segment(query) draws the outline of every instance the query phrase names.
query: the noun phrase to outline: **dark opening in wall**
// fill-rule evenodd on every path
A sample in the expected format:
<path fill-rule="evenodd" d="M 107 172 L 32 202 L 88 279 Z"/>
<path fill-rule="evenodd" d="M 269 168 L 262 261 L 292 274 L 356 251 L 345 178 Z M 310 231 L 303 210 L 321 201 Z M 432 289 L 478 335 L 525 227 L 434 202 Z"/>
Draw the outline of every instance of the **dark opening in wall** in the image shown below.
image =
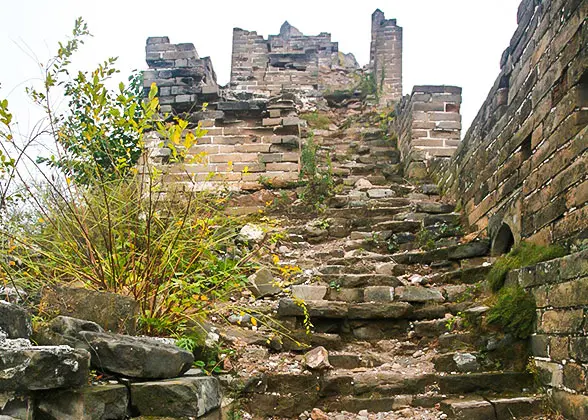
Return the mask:
<path fill-rule="evenodd" d="M 492 255 L 501 255 L 509 252 L 513 247 L 515 242 L 513 234 L 508 224 L 503 223 L 496 235 L 492 243 Z"/>
<path fill-rule="evenodd" d="M 522 161 L 526 160 L 530 158 L 532 154 L 532 136 L 528 135 L 522 143 L 521 145 Z"/>
<path fill-rule="evenodd" d="M 451 103 L 446 103 L 445 106 L 445 112 L 454 112 L 459 113 L 460 109 L 460 105 L 459 104 Z"/>

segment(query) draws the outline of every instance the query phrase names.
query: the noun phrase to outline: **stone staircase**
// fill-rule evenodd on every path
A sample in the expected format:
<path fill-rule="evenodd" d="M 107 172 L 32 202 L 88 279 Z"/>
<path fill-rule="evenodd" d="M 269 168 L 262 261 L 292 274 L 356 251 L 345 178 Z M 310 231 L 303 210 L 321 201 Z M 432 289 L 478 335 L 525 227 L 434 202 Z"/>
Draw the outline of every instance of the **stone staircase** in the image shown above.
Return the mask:
<path fill-rule="evenodd" d="M 261 418 L 355 418 L 350 413 L 358 413 L 357 418 L 487 419 L 546 418 L 543 397 L 534 393 L 533 377 L 526 372 L 527 350 L 525 343 L 486 328 L 484 320 L 487 307 L 480 303 L 487 295 L 483 281 L 491 265 L 488 240 L 465 236 L 460 225 L 460 215 L 453 204 L 442 201 L 435 184 L 414 186 L 402 179 L 398 152 L 384 130 L 371 128 L 369 114 L 359 114 L 351 124 L 339 116 L 337 130 L 316 132 L 315 137 L 332 158 L 337 190 L 325 212 L 311 219 L 291 206 L 286 214 L 275 215 L 287 218 L 289 237 L 277 250 L 281 263 L 300 266 L 302 273 L 288 289 L 289 295 L 267 296 L 261 301 L 274 311 L 280 324 L 290 330 L 286 337 L 250 341 L 237 364 L 238 376 L 224 383 L 233 395 L 238 395 L 247 411 Z M 309 369 L 304 352 L 319 346 L 325 347 L 321 369 Z"/>

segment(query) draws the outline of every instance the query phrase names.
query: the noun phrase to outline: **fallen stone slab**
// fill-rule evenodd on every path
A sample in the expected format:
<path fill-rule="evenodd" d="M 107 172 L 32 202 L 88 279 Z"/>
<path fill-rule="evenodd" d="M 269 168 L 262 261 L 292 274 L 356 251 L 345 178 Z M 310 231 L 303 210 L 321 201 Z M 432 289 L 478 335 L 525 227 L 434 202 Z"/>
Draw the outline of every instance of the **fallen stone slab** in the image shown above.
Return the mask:
<path fill-rule="evenodd" d="M 174 345 L 163 343 L 156 339 L 145 337 L 134 337 L 117 334 L 86 331 L 81 331 L 78 336 L 89 344 L 92 360 L 92 366 L 97 369 L 133 378 L 156 379 L 172 378 L 180 376 L 190 368 L 194 360 L 193 354 Z"/>
<path fill-rule="evenodd" d="M 43 390 L 59 388 L 80 387 L 86 383 L 90 365 L 90 354 L 84 349 L 74 349 L 68 346 L 31 346 L 19 348 L 4 347 L 0 348 L 0 391 L 26 391 Z"/>
<path fill-rule="evenodd" d="M 0 330 L 5 332 L 8 338 L 12 339 L 21 338 L 29 338 L 32 333 L 32 330 L 30 317 L 26 310 L 17 305 L 8 302 L 0 299 Z"/>
<path fill-rule="evenodd" d="M 304 356 L 303 362 L 306 367 L 311 370 L 321 370 L 328 369 L 332 367 L 329 361 L 329 354 L 327 350 L 323 347 L 319 346 L 307 352 Z"/>
<path fill-rule="evenodd" d="M 282 291 L 281 288 L 274 284 L 275 280 L 273 275 L 270 270 L 266 268 L 259 269 L 260 270 L 248 277 L 249 284 L 249 288 L 256 298 L 260 298 L 268 296 L 272 296 L 278 294 Z"/>
<path fill-rule="evenodd" d="M 122 385 L 105 384 L 107 385 L 87 386 L 79 389 L 54 391 L 41 394 L 38 398 L 39 401 L 37 407 L 38 413 L 43 419 L 50 420 L 88 420 L 121 419 L 127 418 L 128 414 L 129 393 L 127 387 Z"/>
<path fill-rule="evenodd" d="M 48 316 L 56 316 L 61 315 L 91 321 L 96 323 L 106 330 L 133 335 L 136 331 L 136 322 L 139 312 L 139 305 L 135 300 L 129 297 L 107 292 L 102 292 L 79 288 L 74 288 L 54 285 L 43 289 L 40 305 Z"/>
<path fill-rule="evenodd" d="M 195 417 L 200 417 L 220 407 L 221 403 L 221 394 L 219 381 L 212 377 L 185 377 L 153 382 L 131 383 L 131 404 L 133 416 L 155 416 L 176 418 Z"/>

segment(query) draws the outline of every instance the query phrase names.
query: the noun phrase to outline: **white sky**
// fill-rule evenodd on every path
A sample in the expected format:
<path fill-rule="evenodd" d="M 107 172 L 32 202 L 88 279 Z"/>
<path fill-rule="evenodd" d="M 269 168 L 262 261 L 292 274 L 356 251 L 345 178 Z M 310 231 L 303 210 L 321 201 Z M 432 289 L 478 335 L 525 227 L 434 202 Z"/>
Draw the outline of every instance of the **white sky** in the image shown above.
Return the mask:
<path fill-rule="evenodd" d="M 414 84 L 445 84 L 463 86 L 463 113 L 464 129 L 470 125 L 498 74 L 500 57 L 516 28 L 516 11 L 520 0 L 306 0 L 287 1 L 243 0 L 192 1 L 182 0 L 167 1 L 93 0 L 0 0 L 3 7 L 0 16 L 0 50 L 2 59 L 0 66 L 0 98 L 7 97 L 24 131 L 37 120 L 39 114 L 25 97 L 23 91 L 39 74 L 32 52 L 43 62 L 56 51 L 56 44 L 71 32 L 76 16 L 84 17 L 93 36 L 73 61 L 78 67 L 90 70 L 99 62 L 110 56 L 119 56 L 118 66 L 125 78 L 133 69 L 146 69 L 144 47 L 147 36 L 168 35 L 172 43 L 193 42 L 201 56 L 211 56 L 220 83 L 225 84 L 229 80 L 232 32 L 233 27 L 256 31 L 261 35 L 276 34 L 285 19 L 308 36 L 329 31 L 342 52 L 353 52 L 361 66 L 369 61 L 371 13 L 379 7 L 388 18 L 396 18 L 398 25 L 404 27 L 403 92 L 409 94 Z"/>

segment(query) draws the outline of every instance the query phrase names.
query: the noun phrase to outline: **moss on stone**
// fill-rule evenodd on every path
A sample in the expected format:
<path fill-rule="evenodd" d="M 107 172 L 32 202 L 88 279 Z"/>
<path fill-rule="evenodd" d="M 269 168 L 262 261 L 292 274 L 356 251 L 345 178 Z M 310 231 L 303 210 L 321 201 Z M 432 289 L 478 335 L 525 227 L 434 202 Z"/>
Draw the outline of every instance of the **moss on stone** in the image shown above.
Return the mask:
<path fill-rule="evenodd" d="M 531 335 L 534 328 L 536 317 L 536 306 L 535 301 L 532 295 L 526 292 L 519 286 L 503 288 L 498 294 L 496 304 L 488 311 L 487 320 L 488 324 L 492 324 L 501 326 L 505 333 L 509 333 L 520 339 L 525 339 Z"/>
<path fill-rule="evenodd" d="M 495 261 L 490 272 L 488 274 L 487 279 L 493 292 L 497 292 L 503 287 L 507 273 L 512 270 L 527 266 L 538 264 L 538 263 L 561 257 L 567 254 L 566 250 L 563 246 L 555 245 L 544 246 L 523 242 L 507 254 L 500 257 Z"/>

